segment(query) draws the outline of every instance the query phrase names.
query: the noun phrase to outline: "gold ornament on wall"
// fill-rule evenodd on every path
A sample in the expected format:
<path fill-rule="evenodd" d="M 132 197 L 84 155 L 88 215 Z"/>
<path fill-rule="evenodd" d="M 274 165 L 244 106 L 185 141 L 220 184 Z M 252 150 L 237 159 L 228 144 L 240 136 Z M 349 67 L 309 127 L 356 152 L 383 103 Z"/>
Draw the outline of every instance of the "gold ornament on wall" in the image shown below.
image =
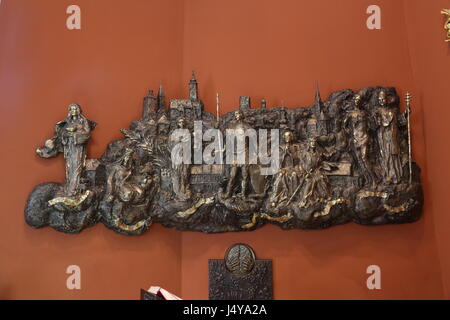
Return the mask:
<path fill-rule="evenodd" d="M 446 20 L 444 24 L 444 28 L 447 32 L 447 39 L 444 41 L 449 42 L 450 42 L 450 9 L 442 9 L 441 12 L 443 14 L 446 16 Z"/>

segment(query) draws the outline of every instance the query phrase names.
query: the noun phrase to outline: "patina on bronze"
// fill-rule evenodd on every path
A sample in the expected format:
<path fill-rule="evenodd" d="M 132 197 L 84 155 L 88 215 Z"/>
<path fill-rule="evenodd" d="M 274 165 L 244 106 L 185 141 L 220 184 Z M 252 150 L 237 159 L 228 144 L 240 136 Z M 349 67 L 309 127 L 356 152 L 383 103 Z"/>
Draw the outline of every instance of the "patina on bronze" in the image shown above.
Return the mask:
<path fill-rule="evenodd" d="M 272 261 L 256 259 L 255 253 L 251 247 L 242 243 L 237 243 L 228 248 L 226 252 L 223 260 L 215 259 L 209 260 L 209 300 L 272 300 Z"/>
<path fill-rule="evenodd" d="M 406 96 L 407 107 L 405 112 L 400 112 L 400 99 L 393 87 L 370 87 L 355 91 L 348 89 L 333 92 L 327 100 L 323 101 L 317 87 L 313 106 L 300 108 L 268 107 L 264 98 L 259 108 L 252 108 L 250 97 L 239 97 L 239 109 L 219 117 L 219 98 L 214 115 L 206 112 L 199 96 L 198 83 L 194 74 L 189 83 L 189 99 L 171 99 L 167 108 L 163 87 L 155 97 L 152 90 L 144 99 L 142 118 L 132 122 L 128 129 L 120 129 L 125 137 L 110 143 L 100 159 L 86 159 L 86 145 L 96 124 L 83 115 L 80 106 L 71 104 L 67 118 L 56 125 L 55 135 L 36 151 L 39 156 L 49 158 L 63 152 L 66 164 L 66 179 L 63 184 L 54 182 L 39 184 L 30 195 L 25 210 L 25 217 L 28 224 L 35 228 L 50 226 L 62 232 L 75 233 L 98 222 L 119 233 L 130 235 L 143 234 L 153 222 L 181 230 L 191 230 L 209 233 L 254 230 L 269 222 L 284 228 L 319 229 L 352 221 L 364 225 L 413 222 L 420 218 L 423 200 L 420 171 L 411 154 L 410 115 L 411 95 Z M 186 139 L 170 140 L 175 129 L 185 130 L 192 139 L 191 151 L 204 150 L 207 144 L 196 145 L 196 122 L 201 120 L 200 135 L 210 129 L 219 129 L 224 134 L 227 129 L 279 129 L 279 169 L 271 175 L 263 175 L 264 164 L 242 164 L 233 162 L 176 164 L 171 160 L 175 144 Z M 216 156 L 224 161 L 226 147 L 220 142 Z"/>

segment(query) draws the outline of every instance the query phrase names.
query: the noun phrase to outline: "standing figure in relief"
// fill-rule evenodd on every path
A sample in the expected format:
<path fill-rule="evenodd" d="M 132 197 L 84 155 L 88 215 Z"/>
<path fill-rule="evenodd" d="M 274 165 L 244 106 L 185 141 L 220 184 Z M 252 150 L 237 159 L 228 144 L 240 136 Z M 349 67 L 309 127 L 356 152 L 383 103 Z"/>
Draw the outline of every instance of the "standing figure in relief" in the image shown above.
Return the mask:
<path fill-rule="evenodd" d="M 230 176 L 227 184 L 227 188 L 225 194 L 225 198 L 231 197 L 238 186 L 238 182 L 237 181 L 240 173 L 241 183 L 241 191 L 240 195 L 242 198 L 246 198 L 249 192 L 249 188 L 250 176 L 248 160 L 249 148 L 245 136 L 245 129 L 251 129 L 251 127 L 244 121 L 242 113 L 239 111 L 234 112 L 235 119 L 230 127 L 230 128 L 236 132 L 238 138 L 244 138 L 244 143 L 243 150 L 238 150 L 237 149 L 229 151 L 233 155 L 230 172 Z M 239 163 L 238 159 L 241 152 L 244 154 L 244 163 Z"/>
<path fill-rule="evenodd" d="M 173 155 L 178 159 L 172 159 L 172 187 L 174 192 L 179 200 L 186 200 L 190 199 L 191 195 L 190 184 L 190 173 L 191 167 L 189 163 L 183 163 L 183 157 L 182 153 L 184 149 L 180 148 L 177 154 Z M 180 136 L 177 140 L 171 141 L 172 145 L 172 149 L 176 145 L 180 143 L 190 143 L 190 139 L 188 139 L 184 136 Z M 184 118 L 179 118 L 177 122 L 178 129 L 186 129 L 186 122 Z M 190 144 L 188 148 L 191 148 Z"/>
<path fill-rule="evenodd" d="M 373 186 L 375 182 L 375 177 L 368 157 L 369 145 L 368 122 L 367 115 L 361 106 L 361 95 L 355 94 L 353 101 L 353 110 L 348 111 L 344 123 L 344 127 L 350 136 L 350 139 L 354 158 L 359 168 L 360 172 L 364 177 L 365 183 Z"/>
<path fill-rule="evenodd" d="M 55 127 L 56 135 L 45 142 L 45 147 L 36 149 L 36 153 L 40 156 L 46 158 L 56 156 L 61 150 L 64 154 L 66 173 L 64 192 L 66 196 L 75 196 L 79 194 L 80 190 L 80 179 L 85 165 L 86 153 L 86 145 L 90 137 L 90 133 L 95 127 L 96 123 L 89 120 L 83 115 L 80 106 L 76 104 L 71 104 L 68 108 L 68 115 L 66 119 L 57 123 Z"/>
<path fill-rule="evenodd" d="M 381 167 L 384 183 L 389 184 L 398 184 L 401 180 L 403 173 L 402 168 L 399 142 L 398 121 L 397 111 L 393 108 L 388 107 L 386 103 L 386 95 L 385 91 L 380 91 L 378 99 L 379 105 L 376 115 L 376 119 L 378 127 L 377 134 L 378 144 L 379 146 Z"/>

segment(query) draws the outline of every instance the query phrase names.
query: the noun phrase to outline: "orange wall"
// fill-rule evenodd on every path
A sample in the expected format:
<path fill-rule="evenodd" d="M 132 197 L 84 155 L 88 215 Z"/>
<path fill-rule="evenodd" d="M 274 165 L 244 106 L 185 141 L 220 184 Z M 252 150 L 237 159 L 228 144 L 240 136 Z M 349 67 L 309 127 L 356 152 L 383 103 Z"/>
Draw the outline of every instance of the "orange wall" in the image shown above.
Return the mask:
<path fill-rule="evenodd" d="M 215 91 L 220 91 L 224 112 L 237 107 L 239 95 L 250 95 L 257 107 L 262 96 L 266 98 L 269 106 L 282 103 L 289 106 L 305 106 L 313 103 L 315 80 L 319 80 L 322 96 L 326 97 L 333 91 L 349 87 L 353 89 L 374 85 L 396 86 L 402 96 L 410 89 L 414 97 L 416 93 L 406 32 L 403 1 L 330 0 L 312 1 L 232 0 L 222 1 L 196 0 L 186 2 L 185 7 L 183 78 L 188 78 L 191 69 L 197 70 L 201 90 L 200 94 L 210 112 L 214 110 Z M 253 246 L 258 257 L 273 260 L 274 272 L 274 297 L 278 299 L 333 298 L 443 298 L 443 292 L 430 203 L 426 201 L 423 220 L 410 225 L 368 227 L 350 224 L 319 231 L 282 231 L 273 226 L 267 226 L 255 232 L 212 235 L 185 232 L 182 236 L 182 294 L 184 298 L 207 298 L 207 258 L 222 258 L 227 247 L 236 242 L 244 242 Z M 423 178 L 427 180 L 422 107 L 428 107 L 415 100 L 412 118 L 415 156 L 423 170 Z M 382 30 L 369 31 L 366 26 L 366 7 L 376 3 L 382 7 Z M 372 264 L 380 265 L 382 272 L 382 290 L 372 291 L 366 288 L 366 267 Z"/>
<path fill-rule="evenodd" d="M 425 194 L 430 210 L 434 214 L 437 244 L 439 249 L 446 299 L 450 299 L 450 235 L 448 231 L 450 224 L 450 206 L 448 192 L 450 188 L 450 151 L 448 141 L 449 129 L 450 52 L 450 44 L 443 41 L 446 32 L 443 30 L 444 16 L 439 13 L 442 8 L 450 8 L 450 2 L 446 0 L 440 0 L 426 1 L 414 0 L 405 2 L 405 7 L 407 31 L 413 69 L 413 75 L 416 88 L 417 99 L 424 107 L 424 111 L 421 115 L 424 121 L 426 144 L 426 154 L 428 165 L 428 178 L 425 182 Z"/>
<path fill-rule="evenodd" d="M 2 160 L 0 231 L 0 298 L 87 299 L 115 298 L 134 299 L 139 298 L 139 288 L 159 284 L 179 294 L 181 290 L 180 258 L 181 233 L 156 226 L 142 237 L 126 237 L 115 233 L 100 224 L 77 235 L 65 235 L 49 228 L 34 230 L 24 223 L 23 211 L 27 197 L 34 185 L 46 181 L 63 181 L 64 171 L 62 156 L 52 160 L 39 159 L 33 151 L 53 134 L 54 124 L 66 117 L 68 103 L 79 102 L 88 118 L 98 122 L 88 152 L 91 157 L 100 157 L 109 141 L 121 137 L 119 129 L 128 126 L 131 121 L 140 117 L 142 109 L 142 98 L 150 88 L 157 89 L 161 80 L 167 88 L 167 95 L 180 95 L 179 79 L 181 74 L 182 1 L 176 0 L 134 0 L 131 7 L 127 1 L 92 0 L 3 0 L 0 5 L 0 121 Z M 82 12 L 82 31 L 69 31 L 66 27 L 66 8 L 73 3 L 80 5 Z M 80 265 L 82 274 L 82 289 L 71 291 L 66 288 L 66 267 L 72 264 Z"/>
<path fill-rule="evenodd" d="M 450 261 L 444 254 L 448 243 L 445 195 L 445 161 L 439 159 L 439 134 L 444 128 L 445 99 L 442 92 L 449 86 L 443 82 L 434 86 L 435 73 L 444 81 L 444 73 L 439 70 L 450 52 L 441 41 L 444 37 L 439 12 L 445 1 L 349 0 L 334 1 L 266 0 L 137 0 L 129 1 L 3 0 L 0 5 L 0 119 L 3 176 L 0 182 L 1 205 L 0 225 L 4 226 L 0 234 L 0 298 L 137 298 L 140 287 L 159 284 L 187 299 L 207 298 L 207 259 L 222 257 L 227 247 L 235 242 L 245 242 L 253 246 L 259 258 L 272 259 L 274 268 L 274 296 L 278 299 L 327 298 L 444 298 L 443 282 L 450 286 Z M 24 223 L 23 208 L 28 194 L 35 184 L 45 181 L 63 181 L 63 160 L 42 160 L 33 155 L 34 149 L 52 134 L 53 125 L 65 116 L 67 104 L 79 102 L 89 118 L 98 122 L 89 150 L 91 157 L 99 156 L 109 141 L 120 137 L 119 129 L 140 116 L 142 97 L 162 80 L 168 97 L 186 96 L 185 84 L 193 68 L 197 71 L 201 95 L 209 112 L 215 109 L 215 91 L 221 92 L 222 114 L 237 107 L 239 95 L 250 95 L 255 106 L 264 95 L 270 106 L 282 103 L 291 107 L 312 104 L 314 81 L 319 80 L 323 98 L 333 91 L 349 87 L 355 89 L 372 85 L 396 86 L 402 96 L 409 89 L 416 98 L 413 103 L 413 148 L 416 159 L 422 168 L 427 195 L 423 218 L 415 224 L 369 227 L 350 224 L 319 231 L 284 231 L 270 225 L 254 232 L 211 235 L 152 227 L 145 235 L 137 237 L 121 236 L 99 225 L 75 235 L 65 235 L 50 229 L 33 230 Z M 68 31 L 65 27 L 65 8 L 74 2 L 82 7 L 82 31 Z M 82 291 L 68 291 L 65 286 L 65 267 L 77 263 L 82 269 Z M 369 31 L 365 25 L 367 5 L 376 3 L 382 7 L 382 30 Z M 382 290 L 369 291 L 366 287 L 366 267 L 377 263 L 382 269 Z M 437 59 L 429 71 L 427 62 L 430 57 Z M 441 275 L 440 257 L 445 273 Z"/>

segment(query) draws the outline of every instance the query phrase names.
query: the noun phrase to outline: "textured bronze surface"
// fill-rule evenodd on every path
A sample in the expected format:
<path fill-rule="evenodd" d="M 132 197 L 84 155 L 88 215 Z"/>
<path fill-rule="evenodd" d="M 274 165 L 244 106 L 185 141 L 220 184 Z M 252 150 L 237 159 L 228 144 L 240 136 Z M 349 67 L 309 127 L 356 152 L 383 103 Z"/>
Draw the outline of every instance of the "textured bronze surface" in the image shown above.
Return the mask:
<path fill-rule="evenodd" d="M 244 275 L 250 273 L 253 268 L 255 264 L 255 255 L 252 249 L 248 246 L 244 244 L 235 244 L 228 249 L 226 253 L 224 258 L 226 267 L 228 271 L 236 275 Z"/>
<path fill-rule="evenodd" d="M 51 182 L 38 185 L 30 195 L 25 210 L 25 217 L 28 224 L 35 228 L 50 226 L 62 232 L 75 233 L 98 222 L 119 233 L 135 236 L 146 231 L 152 223 L 159 223 L 166 227 L 210 233 L 254 230 L 269 222 L 284 228 L 319 229 L 352 221 L 364 225 L 414 222 L 420 217 L 423 203 L 419 168 L 411 157 L 410 94 L 406 96 L 407 107 L 405 113 L 400 113 L 400 99 L 393 87 L 371 87 L 354 91 L 347 89 L 332 93 L 327 100 L 323 101 L 317 88 L 314 104 L 305 108 L 268 107 L 264 99 L 260 108 L 252 109 L 250 97 L 239 97 L 239 109 L 219 117 L 219 100 L 217 95 L 216 116 L 204 111 L 203 103 L 199 98 L 198 84 L 194 74 L 189 83 L 189 99 L 171 99 L 167 107 L 162 86 L 155 97 L 152 90 L 144 99 L 142 118 L 132 122 L 128 129 L 121 129 L 124 138 L 110 143 L 100 159 L 86 159 L 86 145 L 96 124 L 85 117 L 78 105 L 70 105 L 67 118 L 56 124 L 55 135 L 36 151 L 39 156 L 49 158 L 63 152 L 66 164 L 66 179 L 63 184 Z M 207 143 L 197 147 L 195 125 L 201 120 L 200 135 L 211 129 L 219 129 L 224 136 L 228 129 L 242 130 L 279 129 L 279 169 L 270 175 L 261 174 L 266 165 L 224 161 L 226 146 L 220 142 L 215 155 L 222 163 L 178 163 L 171 161 L 175 146 L 187 138 L 182 136 L 173 141 L 172 134 L 175 130 L 185 130 L 192 139 L 190 151 L 205 151 Z M 233 149 L 233 154 L 248 153 L 249 149 L 246 143 L 241 153 Z"/>
<path fill-rule="evenodd" d="M 253 249 L 247 245 L 242 243 L 238 243 L 228 248 L 224 260 L 209 260 L 209 300 L 272 300 L 272 260 L 257 260 Z"/>
<path fill-rule="evenodd" d="M 447 32 L 445 41 L 448 42 L 450 42 L 450 9 L 442 9 L 441 12 L 445 17 L 445 19 L 446 19 L 444 24 L 444 28 L 446 31 Z"/>

